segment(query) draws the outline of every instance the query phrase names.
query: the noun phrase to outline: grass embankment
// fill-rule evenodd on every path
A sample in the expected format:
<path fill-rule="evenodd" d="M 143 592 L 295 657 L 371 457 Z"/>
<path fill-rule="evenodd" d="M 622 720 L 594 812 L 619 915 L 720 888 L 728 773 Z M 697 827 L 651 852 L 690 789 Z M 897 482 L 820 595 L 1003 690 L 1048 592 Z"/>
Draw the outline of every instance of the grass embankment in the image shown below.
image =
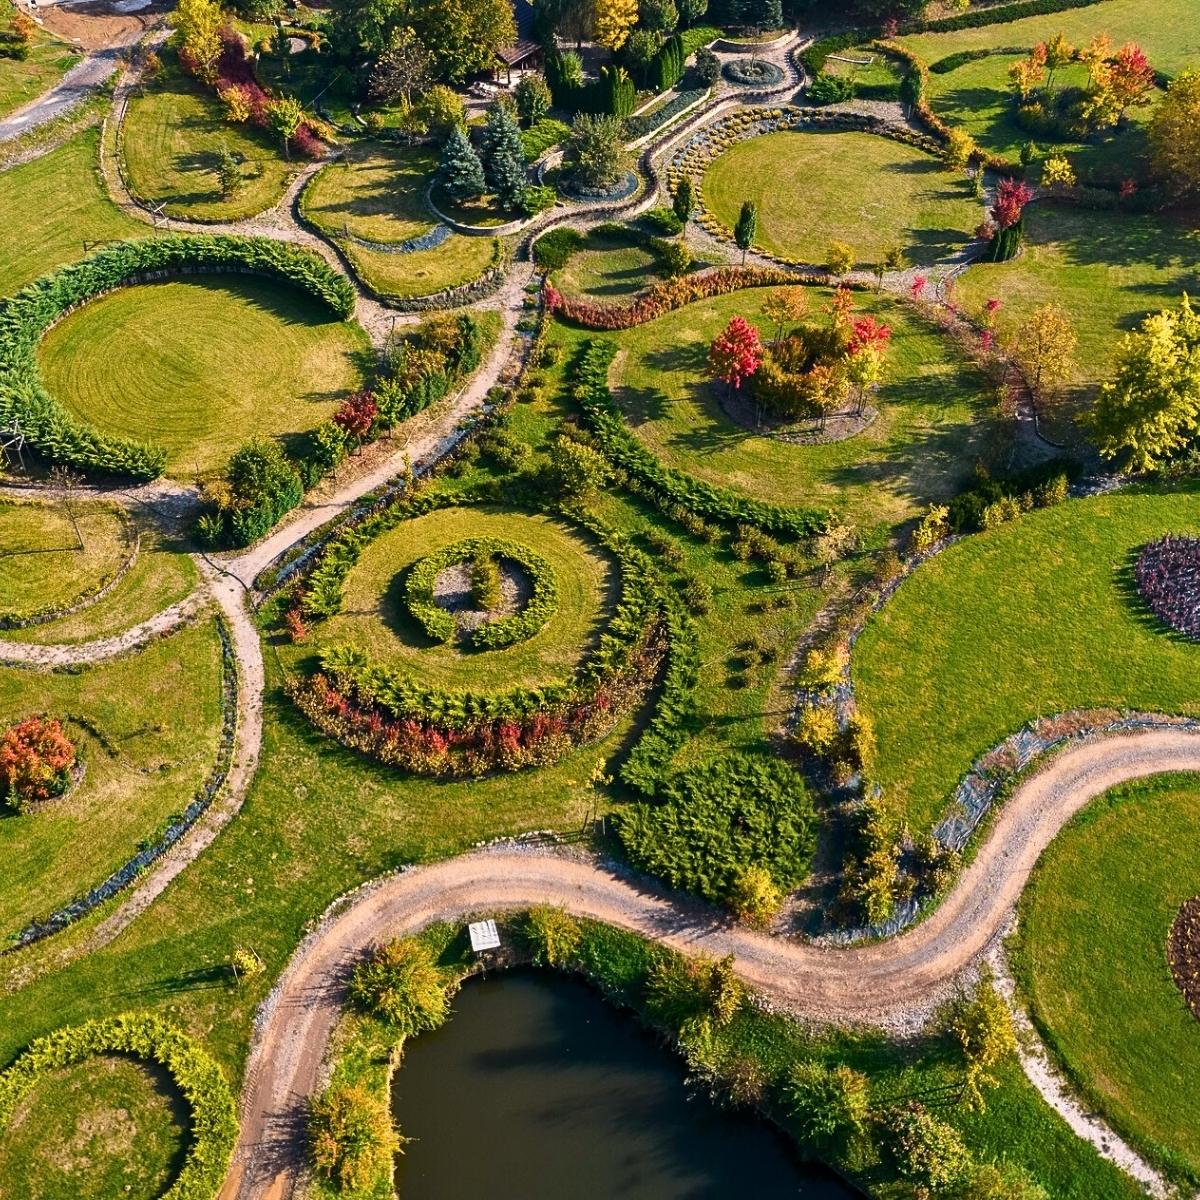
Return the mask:
<path fill-rule="evenodd" d="M 930 65 L 952 55 L 984 49 L 1019 47 L 1028 49 L 1062 31 L 1073 45 L 1086 45 L 1096 35 L 1108 33 L 1115 48 L 1134 40 L 1145 50 L 1154 68 L 1172 75 L 1200 59 L 1200 41 L 1192 0 L 1106 0 L 1080 8 L 953 32 L 912 35 L 899 40 Z M 1021 55 L 994 54 L 930 75 L 928 99 L 933 110 L 946 121 L 966 129 L 987 150 L 1016 162 L 1022 145 L 1030 139 L 1039 144 L 1039 160 L 1052 150 L 1065 150 L 1081 172 L 1093 169 L 1116 180 L 1138 172 L 1145 147 L 1144 127 L 1148 108 L 1132 110 L 1132 121 L 1122 129 L 1089 142 L 1053 144 L 1022 129 L 1015 120 L 1008 69 Z M 1085 84 L 1087 71 L 1075 64 L 1056 76 L 1055 84 Z"/>
<path fill-rule="evenodd" d="M 0 1140 L 0 1198 L 18 1200 L 152 1200 L 163 1195 L 181 1167 L 188 1143 L 188 1118 L 185 1102 L 167 1073 L 159 1067 L 117 1056 L 99 1056 L 53 1073 L 35 1086 Z"/>
<path fill-rule="evenodd" d="M 981 314 L 985 300 L 994 297 L 1003 301 L 995 323 L 1001 336 L 1017 334 L 1037 306 L 1052 302 L 1066 310 L 1079 340 L 1074 381 L 1081 399 L 1110 374 L 1124 333 L 1134 330 L 1146 314 L 1179 304 L 1184 291 L 1195 293 L 1200 283 L 1200 219 L 1173 215 L 1141 216 L 1092 211 L 1051 204 L 1031 206 L 1025 219 L 1026 235 L 1022 255 L 1006 264 L 977 264 L 960 277 L 957 297 L 968 311 Z"/>
<path fill-rule="evenodd" d="M 18 617 L 54 608 L 62 609 L 97 592 L 116 575 L 133 550 L 121 511 L 108 504 L 83 501 L 71 515 L 63 505 L 10 503 L 0 500 L 0 613 Z"/>
<path fill-rule="evenodd" d="M 756 289 L 693 304 L 644 325 L 614 335 L 621 350 L 610 375 L 615 397 L 636 435 L 667 465 L 778 504 L 830 506 L 867 530 L 892 526 L 911 517 L 921 505 L 956 493 L 975 458 L 986 453 L 990 424 L 982 409 L 983 379 L 949 343 L 898 302 L 863 292 L 854 295 L 857 310 L 873 313 L 894 329 L 882 386 L 869 400 L 880 414 L 866 430 L 842 442 L 807 446 L 756 433 L 731 419 L 724 411 L 721 386 L 710 381 L 705 366 L 709 344 L 734 315 L 741 314 L 757 326 L 765 340 L 774 335 L 774 323 L 760 311 L 771 291 Z M 810 289 L 810 320 L 821 322 L 831 293 L 826 289 Z M 571 341 L 590 335 L 570 333 Z"/>
<path fill-rule="evenodd" d="M 23 60 L 0 55 L 0 118 L 30 102 L 57 84 L 70 68 L 81 60 L 79 52 L 40 27 L 34 33 L 28 56 Z M 0 0 L 0 28 L 7 28 L 16 11 L 10 0 Z"/>
<path fill-rule="evenodd" d="M 312 302 L 283 285 L 239 276 L 163 282 L 122 288 L 89 303 L 57 325 L 42 343 L 40 358 L 48 389 L 68 410 L 104 433 L 161 444 L 168 451 L 168 470 L 186 476 L 217 471 L 235 448 L 254 436 L 305 432 L 331 416 L 344 395 L 362 385 L 359 358 L 369 349 L 365 333 L 354 323 L 332 320 Z"/>
<path fill-rule="evenodd" d="M 215 762 L 220 721 L 221 653 L 216 627 L 208 623 L 177 633 L 132 656 L 70 673 L 53 674 L 0 668 L 0 729 L 36 713 L 61 719 L 86 766 L 81 783 L 65 796 L 18 815 L 5 810 L 0 820 L 0 850 L 7 865 L 0 891 L 0 941 L 102 882 L 188 804 Z"/>
<path fill-rule="evenodd" d="M 195 565 L 182 548 L 151 527 L 142 528 L 139 555 L 133 567 L 105 597 L 75 614 L 25 629 L 0 630 L 0 638 L 43 644 L 76 643 L 111 636 L 139 624 L 186 597 L 196 585 L 198 576 Z"/>
<path fill-rule="evenodd" d="M 163 203 L 166 214 L 195 221 L 216 222 L 233 221 L 257 215 L 279 202 L 300 163 L 286 161 L 278 140 L 248 124 L 237 124 L 226 120 L 218 99 L 168 64 L 157 77 L 146 81 L 142 94 L 131 97 L 120 140 L 127 184 L 135 196 L 149 204 Z M 218 173 L 219 154 L 223 147 L 241 158 L 241 183 L 232 196 L 223 196 Z"/>
<path fill-rule="evenodd" d="M 0 258 L 0 295 L 10 294 L 61 264 L 84 257 L 85 244 L 148 235 L 150 227 L 123 214 L 107 195 L 98 167 L 99 130 L 88 128 L 48 154 L 0 173 L 0 225 L 4 230 L 4 253 Z"/>
<path fill-rule="evenodd" d="M 865 133 L 802 130 L 771 133 L 741 141 L 716 159 L 703 176 L 705 206 L 730 229 L 735 226 L 744 200 L 753 200 L 760 206 L 757 245 L 772 253 L 801 262 L 824 264 L 831 240 L 845 241 L 855 249 L 858 267 L 868 267 L 881 260 L 891 246 L 900 245 L 913 265 L 929 265 L 963 248 L 984 216 L 982 205 L 973 199 L 964 173 L 950 171 L 940 159 L 888 138 Z"/>
<path fill-rule="evenodd" d="M 854 651 L 853 671 L 859 703 L 874 722 L 879 744 L 877 776 L 892 804 L 915 832 L 927 831 L 940 819 L 953 790 L 975 759 L 1034 718 L 1080 708 L 1122 707 L 1169 712 L 1200 711 L 1195 679 L 1200 665 L 1200 647 L 1165 631 L 1143 609 L 1131 579 L 1132 561 L 1140 545 L 1167 532 L 1197 533 L 1196 492 L 1190 489 L 1167 494 L 1130 493 L 1070 502 L 1036 512 L 951 547 L 916 571 L 868 624 Z"/>
<path fill-rule="evenodd" d="M 1200 1076 L 1200 1027 L 1171 978 L 1165 955 L 1166 938 L 1181 905 L 1200 891 L 1194 851 L 1200 836 L 1199 779 L 1175 776 L 1145 782 L 1112 791 L 1083 810 L 1044 853 L 1023 899 L 1016 967 L 1041 1030 L 1087 1099 L 1145 1151 L 1195 1182 L 1200 1179 L 1200 1097 L 1194 1083 Z"/>
<path fill-rule="evenodd" d="M 504 691 L 517 686 L 534 687 L 565 679 L 603 627 L 610 590 L 618 586 L 617 571 L 606 554 L 570 525 L 541 515 L 523 515 L 476 507 L 443 509 L 405 522 L 369 545 L 345 582 L 341 614 L 318 627 L 318 635 L 303 644 L 303 649 L 338 643 L 360 647 L 374 662 L 409 671 L 423 686 L 478 691 Z M 513 541 L 534 551 L 550 562 L 558 595 L 557 610 L 544 627 L 532 637 L 501 650 L 483 652 L 466 650 L 456 641 L 446 645 L 433 645 L 407 610 L 404 592 L 408 569 L 420 559 L 452 543 L 473 537 L 493 537 Z"/>

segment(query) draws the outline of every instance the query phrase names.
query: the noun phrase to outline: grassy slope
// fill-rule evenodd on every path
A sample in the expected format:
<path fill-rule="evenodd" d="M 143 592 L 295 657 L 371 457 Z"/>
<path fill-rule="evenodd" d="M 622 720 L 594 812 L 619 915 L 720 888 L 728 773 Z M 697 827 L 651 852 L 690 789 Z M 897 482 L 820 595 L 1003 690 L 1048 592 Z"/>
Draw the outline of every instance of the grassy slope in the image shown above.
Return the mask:
<path fill-rule="evenodd" d="M 0 940 L 94 886 L 127 860 L 168 816 L 182 811 L 211 769 L 217 746 L 221 676 L 219 640 L 214 626 L 206 623 L 155 643 L 141 653 L 76 673 L 51 674 L 0 668 L 0 728 L 36 712 L 64 718 L 86 762 L 86 773 L 78 788 L 62 799 L 21 815 L 6 813 L 0 821 L 0 848 L 6 868 L 0 888 Z"/>
<path fill-rule="evenodd" d="M 0 631 L 0 638 L 46 644 L 79 642 L 114 635 L 143 621 L 187 596 L 196 585 L 197 575 L 194 563 L 181 549 L 151 529 L 143 529 L 138 559 L 133 568 L 107 596 L 77 614 L 23 630 Z"/>
<path fill-rule="evenodd" d="M 141 1200 L 151 1200 L 162 1195 L 181 1167 L 186 1148 L 188 1115 L 185 1102 L 166 1072 L 154 1065 L 115 1056 L 100 1056 L 55 1072 L 35 1086 L 0 1143 L 0 1200 Z"/>
<path fill-rule="evenodd" d="M 40 355 L 48 389 L 67 409 L 104 432 L 156 442 L 168 449 L 168 469 L 184 475 L 219 469 L 232 450 L 255 434 L 278 435 L 308 430 L 331 416 L 341 398 L 361 384 L 357 357 L 368 346 L 366 336 L 355 324 L 333 320 L 299 292 L 270 282 L 232 277 L 166 282 L 121 289 L 88 304 L 55 327 L 43 342 Z"/>
<path fill-rule="evenodd" d="M 1131 557 L 1143 543 L 1168 531 L 1197 532 L 1195 491 L 1167 494 L 1121 494 L 1069 503 L 1030 514 L 996 530 L 972 536 L 918 569 L 867 626 L 854 651 L 853 669 L 859 702 L 875 723 L 879 743 L 878 780 L 917 833 L 937 822 L 955 786 L 976 759 L 1032 718 L 1075 708 L 1121 706 L 1167 711 L 1197 711 L 1196 671 L 1200 666 L 1200 647 L 1167 634 L 1144 614 L 1130 583 Z"/>
<path fill-rule="evenodd" d="M 616 394 L 638 437 L 667 464 L 719 485 L 730 486 L 777 503 L 829 505 L 867 528 L 904 521 L 923 503 L 955 493 L 973 459 L 984 452 L 989 429 L 976 405 L 983 381 L 934 335 L 897 303 L 868 294 L 855 296 L 858 309 L 876 313 L 894 329 L 886 383 L 872 401 L 882 411 L 876 421 L 860 435 L 838 443 L 805 447 L 753 434 L 724 415 L 716 388 L 704 373 L 708 344 L 734 314 L 744 315 L 770 337 L 773 323 L 761 317 L 761 305 L 770 293 L 765 288 L 694 304 L 616 336 L 623 353 L 611 372 Z M 813 288 L 810 312 L 818 320 L 830 293 Z"/>
<path fill-rule="evenodd" d="M 1200 283 L 1200 222 L 1172 216 L 1138 216 L 1082 210 L 1064 206 L 1041 204 L 1033 206 L 1026 217 L 1027 237 L 1022 255 L 1008 263 L 975 265 L 961 277 L 958 287 L 959 299 L 969 311 L 979 313 L 988 297 L 998 297 L 1004 303 L 996 324 L 1002 335 L 1016 332 L 1035 307 L 1052 301 L 1065 308 L 1079 337 L 1077 383 L 1085 387 L 1096 385 L 1109 374 L 1123 333 L 1133 330 L 1147 313 L 1178 304 L 1184 291 L 1195 292 Z"/>
<path fill-rule="evenodd" d="M 1197 779 L 1174 776 L 1119 789 L 1094 802 L 1071 823 L 1044 854 L 1023 901 L 1018 968 L 1040 1026 L 1088 1098 L 1149 1151 L 1171 1146 L 1176 1163 L 1200 1179 L 1200 1096 L 1194 1084 L 1200 1076 L 1200 1025 L 1187 1009 L 1170 976 L 1163 947 L 1180 905 L 1200 890 L 1194 852 L 1200 833 Z"/>
<path fill-rule="evenodd" d="M 571 257 L 567 264 L 555 277 L 555 284 L 565 294 L 610 299 L 631 295 L 659 280 L 656 257 L 641 244 L 626 244 L 603 249 L 582 250 Z"/>
<path fill-rule="evenodd" d="M 958 52 L 983 48 L 1028 47 L 1063 30 L 1072 44 L 1086 44 L 1095 35 L 1107 32 L 1115 47 L 1132 40 L 1140 43 L 1156 69 L 1173 74 L 1200 59 L 1200 40 L 1192 0 L 1106 0 L 1083 8 L 949 33 L 914 35 L 899 39 L 929 64 Z M 1013 121 L 1007 99 L 1010 94 L 1007 70 L 1014 57 L 995 55 L 930 77 L 929 100 L 935 111 L 951 122 L 965 126 L 988 150 L 1013 158 L 1030 136 Z M 1131 173 L 1144 149 L 1143 125 L 1146 110 L 1139 110 L 1131 128 L 1083 147 L 1074 144 L 1065 147 L 1082 171 L 1092 168 L 1119 178 Z"/>
<path fill-rule="evenodd" d="M 98 129 L 82 131 L 51 153 L 0 173 L 0 225 L 4 230 L 4 253 L 0 258 L 0 295 L 10 294 L 58 265 L 83 257 L 85 241 L 97 242 L 149 234 L 151 228 L 123 214 L 106 194 L 98 169 Z"/>
<path fill-rule="evenodd" d="M 339 237 L 346 228 L 351 235 L 382 243 L 401 242 L 428 231 L 436 222 L 425 202 L 425 190 L 430 174 L 437 168 L 436 156 L 427 150 L 401 148 L 375 143 L 350 144 L 340 160 L 322 169 L 305 190 L 301 208 L 306 218 L 323 231 Z"/>
<path fill-rule="evenodd" d="M 406 522 L 369 546 L 346 581 L 341 616 L 319 626 L 319 635 L 304 647 L 343 642 L 366 650 L 375 661 L 407 670 L 427 686 L 501 691 L 518 685 L 537 686 L 565 678 L 604 624 L 603 601 L 610 588 L 617 585 L 616 572 L 599 549 L 568 525 L 544 517 L 470 508 L 440 510 Z M 406 611 L 403 589 L 407 568 L 425 555 L 466 537 L 495 536 L 527 547 L 550 561 L 558 591 L 558 610 L 536 635 L 504 650 L 465 653 L 458 645 L 433 645 Z"/>
<path fill-rule="evenodd" d="M 383 296 L 407 299 L 429 295 L 469 282 L 484 273 L 495 261 L 497 240 L 489 236 L 470 236 L 453 234 L 435 249 L 399 254 L 372 250 L 350 243 L 343 244 L 343 249 L 354 269 L 367 286 Z"/>
<path fill-rule="evenodd" d="M 196 83 L 167 66 L 157 80 L 148 83 L 143 95 L 131 98 L 120 141 L 129 188 L 138 198 L 151 203 L 165 202 L 166 214 L 198 221 L 232 221 L 253 216 L 277 204 L 298 164 L 286 162 L 276 139 L 255 128 L 226 121 L 219 101 Z M 217 173 L 218 153 L 223 146 L 243 158 L 241 186 L 231 198 L 221 194 Z"/>
<path fill-rule="evenodd" d="M 80 505 L 73 524 L 65 508 L 55 505 L 0 505 L 0 608 L 9 612 L 30 613 L 52 606 L 65 606 L 102 586 L 116 574 L 130 552 L 120 514 L 109 505 L 89 503 Z"/>
<path fill-rule="evenodd" d="M 824 263 L 831 240 L 842 240 L 854 247 L 860 267 L 873 264 L 894 244 L 900 244 L 913 264 L 926 265 L 960 250 L 983 218 L 982 206 L 971 197 L 965 177 L 948 171 L 942 162 L 912 147 L 872 134 L 785 131 L 756 137 L 736 144 L 716 160 L 703 179 L 704 202 L 711 212 L 732 229 L 745 199 L 759 203 L 758 244 L 770 252 L 803 262 Z"/>
<path fill-rule="evenodd" d="M 23 61 L 0 55 L 0 118 L 28 103 L 55 85 L 71 66 L 79 61 L 80 55 L 75 49 L 41 29 L 35 32 L 29 56 Z M 7 27 L 15 11 L 11 0 L 0 0 L 0 27 Z"/>

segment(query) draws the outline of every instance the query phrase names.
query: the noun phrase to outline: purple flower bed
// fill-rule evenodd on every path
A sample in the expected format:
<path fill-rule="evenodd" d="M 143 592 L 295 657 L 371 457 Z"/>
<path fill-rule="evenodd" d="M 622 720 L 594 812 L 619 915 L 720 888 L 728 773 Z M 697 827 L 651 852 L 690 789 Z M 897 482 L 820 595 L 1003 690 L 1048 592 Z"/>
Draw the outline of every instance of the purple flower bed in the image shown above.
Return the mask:
<path fill-rule="evenodd" d="M 1195 640 L 1200 640 L 1200 538 L 1175 535 L 1168 535 L 1141 548 L 1135 568 L 1135 579 L 1141 595 L 1155 615 L 1173 629 Z"/>

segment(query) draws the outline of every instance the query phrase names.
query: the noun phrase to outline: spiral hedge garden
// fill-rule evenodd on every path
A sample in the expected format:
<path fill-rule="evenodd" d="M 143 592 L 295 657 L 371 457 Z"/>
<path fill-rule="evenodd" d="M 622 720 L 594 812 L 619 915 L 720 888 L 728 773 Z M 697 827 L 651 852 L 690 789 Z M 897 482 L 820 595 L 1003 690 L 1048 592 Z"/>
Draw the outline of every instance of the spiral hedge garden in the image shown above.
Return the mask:
<path fill-rule="evenodd" d="M 44 384 L 37 358 L 38 343 L 47 331 L 74 308 L 116 288 L 150 280 L 188 274 L 253 274 L 300 288 L 342 320 L 351 316 L 356 298 L 351 283 L 313 253 L 282 241 L 238 236 L 176 235 L 118 243 L 80 262 L 63 267 L 21 290 L 5 304 L 0 320 L 0 425 L 19 423 L 26 440 L 45 460 L 92 474 L 107 474 L 149 481 L 163 471 L 167 457 L 159 447 L 133 440 L 108 437 L 70 415 L 50 394 Z"/>
<path fill-rule="evenodd" d="M 438 603 L 433 593 L 438 576 L 448 567 L 483 556 L 510 560 L 518 565 L 530 581 L 533 593 L 520 611 L 509 616 L 487 621 L 471 632 L 467 640 L 475 649 L 498 649 L 514 644 L 531 636 L 551 618 L 557 605 L 557 591 L 551 566 L 541 555 L 515 542 L 494 538 L 474 538 L 453 544 L 420 560 L 410 571 L 406 586 L 406 598 L 409 612 L 433 641 L 447 642 L 455 635 L 456 623 L 452 614 Z"/>
<path fill-rule="evenodd" d="M 161 1018 L 151 1014 L 126 1014 L 57 1030 L 34 1041 L 14 1063 L 0 1074 L 0 1131 L 7 1127 L 17 1107 L 35 1085 L 52 1072 L 101 1054 L 122 1054 L 157 1063 L 169 1073 L 189 1106 L 191 1141 L 182 1169 L 161 1200 L 212 1200 L 220 1190 L 231 1158 L 238 1127 L 234 1097 L 218 1064 L 185 1033 Z"/>

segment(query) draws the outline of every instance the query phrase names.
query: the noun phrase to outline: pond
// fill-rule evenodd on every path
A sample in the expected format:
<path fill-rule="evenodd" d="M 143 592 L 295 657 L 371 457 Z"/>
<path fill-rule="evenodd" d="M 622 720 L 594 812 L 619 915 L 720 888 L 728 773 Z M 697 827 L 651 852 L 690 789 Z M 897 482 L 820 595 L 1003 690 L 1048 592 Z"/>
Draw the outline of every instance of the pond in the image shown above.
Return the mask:
<path fill-rule="evenodd" d="M 400 1200 L 462 1200 L 473 1195 L 498 1200 L 704 1200 L 738 1196 L 846 1200 L 859 1195 L 826 1171 L 800 1162 L 785 1137 L 752 1116 L 725 1112 L 685 1088 L 682 1063 L 626 1014 L 619 1012 L 582 982 L 536 971 L 520 971 L 468 982 L 456 998 L 453 1017 L 442 1028 L 410 1042 L 393 1087 L 393 1112 L 402 1132 L 414 1140 L 397 1160 L 396 1183 Z"/>

